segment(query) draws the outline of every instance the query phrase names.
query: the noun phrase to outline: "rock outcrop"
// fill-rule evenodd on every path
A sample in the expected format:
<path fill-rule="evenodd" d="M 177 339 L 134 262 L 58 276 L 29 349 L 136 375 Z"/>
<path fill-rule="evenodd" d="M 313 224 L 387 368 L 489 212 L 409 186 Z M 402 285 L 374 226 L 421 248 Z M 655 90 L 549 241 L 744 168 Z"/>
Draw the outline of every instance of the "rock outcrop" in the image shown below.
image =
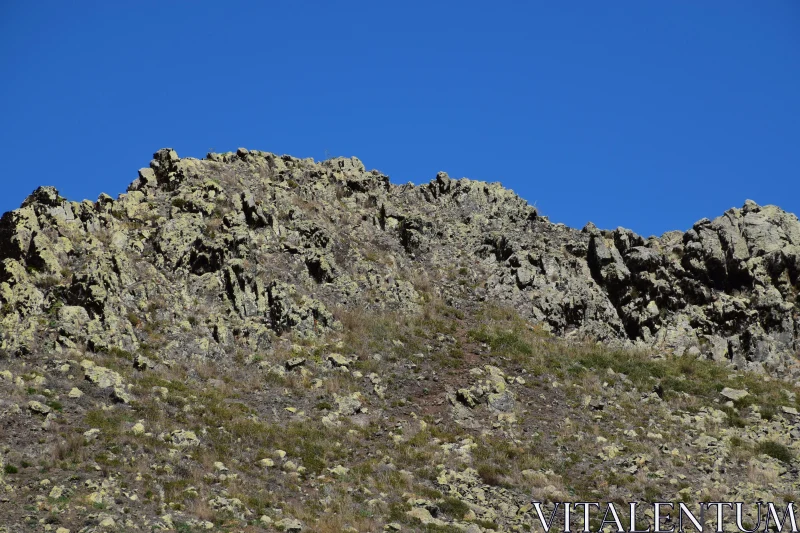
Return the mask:
<path fill-rule="evenodd" d="M 550 222 L 522 199 L 500 185 L 438 175 L 426 185 L 394 185 L 380 171 L 367 171 L 357 158 L 338 158 L 321 162 L 240 149 L 236 153 L 208 154 L 207 159 L 180 158 L 172 149 L 162 149 L 118 199 L 102 194 L 97 201 L 67 202 L 53 187 L 40 187 L 17 208 L 0 219 L 0 352 L 8 356 L 81 347 L 95 351 L 140 352 L 156 360 L 180 357 L 224 357 L 238 350 L 268 350 L 275 337 L 289 331 L 299 337 L 314 337 L 339 328 L 336 308 L 415 310 L 426 297 L 437 295 L 456 308 L 487 300 L 509 303 L 539 327 L 558 335 L 649 347 L 657 352 L 689 353 L 780 376 L 797 376 L 800 321 L 794 302 L 800 285 L 800 223 L 795 215 L 749 201 L 713 220 L 701 219 L 688 231 L 645 238 L 625 229 L 600 230 L 590 224 L 580 231 Z"/>

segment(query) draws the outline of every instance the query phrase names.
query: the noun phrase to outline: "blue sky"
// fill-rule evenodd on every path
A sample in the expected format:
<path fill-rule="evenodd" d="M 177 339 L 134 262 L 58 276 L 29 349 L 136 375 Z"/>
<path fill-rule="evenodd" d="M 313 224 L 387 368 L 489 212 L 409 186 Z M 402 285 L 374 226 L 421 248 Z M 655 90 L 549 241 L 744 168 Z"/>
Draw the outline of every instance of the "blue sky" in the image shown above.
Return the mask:
<path fill-rule="evenodd" d="M 181 156 L 203 157 L 208 150 L 229 151 L 241 146 L 302 157 L 357 156 L 398 183 L 430 181 L 440 169 L 453 176 L 503 182 L 555 221 L 581 228 L 589 220 L 601 227 L 625 226 L 646 235 L 690 227 L 698 218 L 716 216 L 749 198 L 800 213 L 800 2 L 681 1 L 667 2 L 480 2 L 452 2 L 188 2 L 1 2 L 0 7 L 0 140 L 4 157 L 0 178 L 0 212 L 15 208 L 38 184 L 54 185 L 71 200 L 121 194 L 159 147 L 174 147 Z"/>

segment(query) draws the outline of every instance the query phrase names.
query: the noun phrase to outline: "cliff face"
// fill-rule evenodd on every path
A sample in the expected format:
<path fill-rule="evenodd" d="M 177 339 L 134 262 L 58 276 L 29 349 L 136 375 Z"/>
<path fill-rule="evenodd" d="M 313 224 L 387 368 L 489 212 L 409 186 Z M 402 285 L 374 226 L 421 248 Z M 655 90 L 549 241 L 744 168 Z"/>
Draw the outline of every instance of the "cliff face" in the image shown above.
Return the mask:
<path fill-rule="evenodd" d="M 342 308 L 415 310 L 432 293 L 457 308 L 486 300 L 514 305 L 533 324 L 556 335 L 651 347 L 657 351 L 695 354 L 783 376 L 797 376 L 798 313 L 794 304 L 800 282 L 800 223 L 795 215 L 750 202 L 717 218 L 698 221 L 691 230 L 646 239 L 626 229 L 599 230 L 589 223 L 582 231 L 551 223 L 515 194 L 497 184 L 451 179 L 442 172 L 426 186 L 394 185 L 378 171 L 366 171 L 359 160 L 341 158 L 320 162 L 240 149 L 237 153 L 211 154 L 205 159 L 180 158 L 172 149 L 162 149 L 118 200 L 103 194 L 97 201 L 68 202 L 51 187 L 40 187 L 16 210 L 5 214 L 0 222 L 0 350 L 10 355 L 75 348 L 137 350 L 143 344 L 174 356 L 224 357 L 237 349 L 248 351 L 268 350 L 277 335 L 288 331 L 310 338 L 340 327 L 332 311 Z M 147 325 L 158 323 L 160 332 L 154 340 Z"/>

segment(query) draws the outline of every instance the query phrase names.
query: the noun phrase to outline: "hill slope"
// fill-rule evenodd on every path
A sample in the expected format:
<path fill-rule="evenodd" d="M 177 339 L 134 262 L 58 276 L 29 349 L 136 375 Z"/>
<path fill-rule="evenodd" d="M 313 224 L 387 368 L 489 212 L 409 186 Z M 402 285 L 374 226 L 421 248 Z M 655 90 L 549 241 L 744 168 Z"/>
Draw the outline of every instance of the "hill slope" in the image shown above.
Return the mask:
<path fill-rule="evenodd" d="M 103 194 L 96 202 L 69 202 L 45 186 L 0 220 L 0 423 L 4 428 L 1 508 L 12 532 L 46 522 L 78 530 L 229 527 L 291 528 L 293 519 L 316 531 L 373 531 L 392 523 L 405 529 L 513 529 L 530 522 L 529 498 L 626 501 L 658 498 L 777 501 L 797 493 L 797 346 L 800 324 L 794 304 L 800 276 L 800 224 L 794 215 L 750 202 L 689 230 L 645 239 L 628 230 L 571 229 L 551 222 L 502 186 L 439 175 L 427 186 L 398 186 L 353 158 L 315 162 L 242 149 L 196 161 L 164 148 L 118 200 Z"/>

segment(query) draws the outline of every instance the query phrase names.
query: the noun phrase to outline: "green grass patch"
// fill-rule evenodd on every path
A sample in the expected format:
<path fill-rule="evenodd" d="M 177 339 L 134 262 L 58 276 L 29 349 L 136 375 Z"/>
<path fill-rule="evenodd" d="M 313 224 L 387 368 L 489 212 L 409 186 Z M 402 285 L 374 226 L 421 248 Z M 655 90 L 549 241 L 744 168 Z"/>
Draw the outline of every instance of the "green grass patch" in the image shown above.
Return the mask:
<path fill-rule="evenodd" d="M 120 431 L 120 427 L 124 417 L 121 414 L 110 411 L 105 411 L 101 409 L 93 409 L 95 410 L 87 411 L 85 419 L 87 424 L 92 428 L 96 428 L 101 430 L 101 434 L 105 436 L 118 434 Z"/>
<path fill-rule="evenodd" d="M 533 354 L 533 347 L 524 337 L 522 332 L 518 329 L 511 329 L 507 330 L 503 329 L 493 331 L 486 328 L 482 328 L 477 330 L 470 330 L 468 334 L 473 340 L 489 345 L 493 353 L 500 356 L 509 356 L 514 357 L 525 356 L 529 356 Z"/>

